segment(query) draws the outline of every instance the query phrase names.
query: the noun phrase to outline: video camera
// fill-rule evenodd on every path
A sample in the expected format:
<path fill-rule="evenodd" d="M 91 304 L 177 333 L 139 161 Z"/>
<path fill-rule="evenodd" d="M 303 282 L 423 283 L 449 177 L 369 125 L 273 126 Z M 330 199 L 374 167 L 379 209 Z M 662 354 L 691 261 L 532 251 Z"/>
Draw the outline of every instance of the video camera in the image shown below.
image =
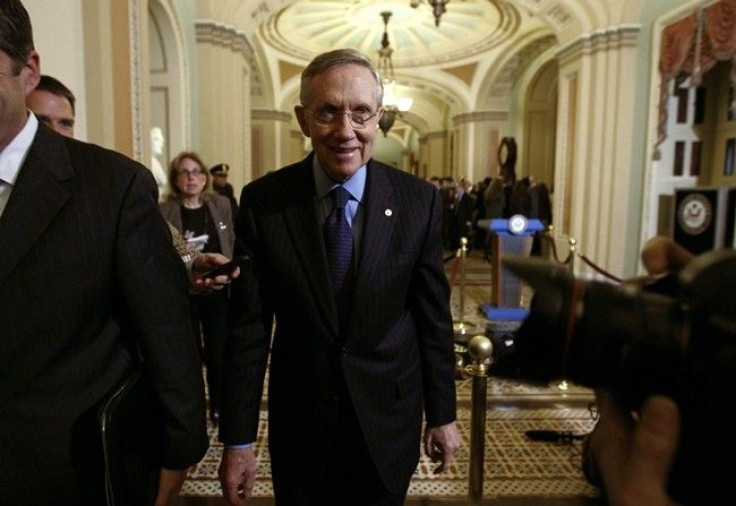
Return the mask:
<path fill-rule="evenodd" d="M 684 504 L 733 504 L 736 497 L 736 466 L 732 463 L 736 450 L 736 250 L 719 250 L 695 257 L 679 274 L 666 277 L 652 285 L 614 284 L 576 279 L 565 267 L 538 259 L 506 258 L 504 266 L 526 281 L 534 290 L 530 313 L 514 337 L 514 351 L 498 358 L 491 367 L 490 374 L 545 385 L 554 380 L 566 379 L 591 388 L 603 387 L 611 391 L 624 408 L 637 411 L 644 399 L 653 394 L 664 394 L 676 400 L 682 414 L 682 430 L 679 451 L 670 476 L 670 495 Z"/>

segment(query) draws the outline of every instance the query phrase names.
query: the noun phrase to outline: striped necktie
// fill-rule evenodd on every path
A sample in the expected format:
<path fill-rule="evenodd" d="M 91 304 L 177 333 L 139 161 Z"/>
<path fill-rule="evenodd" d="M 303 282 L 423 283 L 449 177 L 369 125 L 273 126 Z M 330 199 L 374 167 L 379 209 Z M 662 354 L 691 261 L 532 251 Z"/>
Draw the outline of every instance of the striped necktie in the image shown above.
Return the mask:
<path fill-rule="evenodd" d="M 352 283 L 350 272 L 353 249 L 353 241 L 352 232 L 345 213 L 345 207 L 350 197 L 349 193 L 341 186 L 337 186 L 332 192 L 334 206 L 332 212 L 328 215 L 324 228 L 324 238 L 332 286 L 336 302 L 340 321 L 341 333 L 347 322 L 351 295 Z"/>

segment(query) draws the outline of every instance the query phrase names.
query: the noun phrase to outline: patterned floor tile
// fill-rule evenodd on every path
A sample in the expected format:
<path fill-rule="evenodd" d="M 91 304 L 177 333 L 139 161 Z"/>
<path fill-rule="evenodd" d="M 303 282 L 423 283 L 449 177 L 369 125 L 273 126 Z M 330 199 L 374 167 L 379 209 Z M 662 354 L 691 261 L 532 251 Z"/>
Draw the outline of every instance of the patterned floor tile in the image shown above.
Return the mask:
<path fill-rule="evenodd" d="M 585 481 L 580 470 L 580 442 L 560 444 L 530 441 L 524 434 L 529 430 L 552 430 L 581 435 L 590 431 L 594 424 L 585 404 L 593 398 L 591 390 L 571 384 L 564 391 L 556 384 L 540 387 L 500 378 L 490 377 L 487 386 L 487 409 L 485 435 L 483 492 L 485 498 L 544 497 L 554 498 L 575 497 L 596 497 L 598 492 Z M 470 413 L 472 379 L 462 379 L 457 381 L 458 421 L 463 443 L 454 463 L 441 475 L 434 474 L 434 465 L 423 455 L 411 481 L 408 498 L 443 498 L 459 500 L 468 497 L 468 473 L 470 465 Z M 454 318 L 472 322 L 482 334 L 490 323 L 478 311 L 478 305 L 490 299 L 490 267 L 483 259 L 469 257 L 467 261 L 464 284 L 455 275 L 451 301 Z M 182 496 L 214 497 L 222 495 L 216 472 L 222 450 L 213 427 L 209 427 L 211 446 L 204 459 L 190 474 L 182 490 Z M 256 447 L 259 468 L 253 497 L 264 498 L 273 497 L 269 459 L 266 447 L 267 429 L 267 412 L 262 410 Z M 448 262 L 448 278 L 453 279 L 452 270 L 458 268 Z M 524 304 L 528 304 L 530 294 L 526 288 L 522 297 Z M 460 300 L 464 308 L 460 312 Z"/>

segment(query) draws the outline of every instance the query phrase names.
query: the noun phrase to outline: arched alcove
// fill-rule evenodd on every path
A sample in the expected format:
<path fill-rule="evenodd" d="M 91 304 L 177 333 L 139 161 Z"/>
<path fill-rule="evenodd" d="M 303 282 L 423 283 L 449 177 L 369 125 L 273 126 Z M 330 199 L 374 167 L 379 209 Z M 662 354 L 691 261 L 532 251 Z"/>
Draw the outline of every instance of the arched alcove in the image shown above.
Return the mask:
<path fill-rule="evenodd" d="M 557 112 L 557 101 L 559 68 L 556 60 L 550 60 L 535 73 L 526 91 L 524 104 L 522 156 L 523 166 L 519 168 L 521 175 L 536 175 L 539 181 L 545 182 L 552 190 L 555 177 L 554 167 L 555 161 L 555 153 Z"/>
<path fill-rule="evenodd" d="M 164 166 L 174 154 L 191 147 L 188 118 L 188 93 L 186 89 L 186 61 L 182 36 L 177 27 L 176 20 L 171 7 L 166 1 L 150 0 L 148 10 L 149 61 L 150 90 L 150 125 L 151 131 L 157 127 L 163 135 L 163 147 L 157 153 L 152 143 L 152 164 L 154 158 Z"/>

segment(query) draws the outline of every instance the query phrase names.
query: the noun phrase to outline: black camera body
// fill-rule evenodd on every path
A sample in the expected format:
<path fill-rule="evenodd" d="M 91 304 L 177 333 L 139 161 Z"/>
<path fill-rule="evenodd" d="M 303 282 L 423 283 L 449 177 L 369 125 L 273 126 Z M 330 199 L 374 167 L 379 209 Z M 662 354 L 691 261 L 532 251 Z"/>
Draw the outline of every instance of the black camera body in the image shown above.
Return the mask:
<path fill-rule="evenodd" d="M 568 379 L 585 387 L 610 389 L 621 406 L 636 412 L 645 398 L 653 394 L 664 394 L 676 400 L 682 414 L 682 434 L 677 458 L 670 475 L 670 495 L 684 504 L 717 504 L 736 503 L 736 464 L 728 464 L 736 455 L 736 250 L 720 250 L 698 256 L 682 271 L 649 286 L 621 285 L 576 279 L 564 267 L 537 259 L 506 258 L 503 265 L 532 285 L 534 292 L 529 315 L 514 337 L 514 352 L 498 359 L 492 367 L 491 374 L 542 384 L 559 379 Z"/>

